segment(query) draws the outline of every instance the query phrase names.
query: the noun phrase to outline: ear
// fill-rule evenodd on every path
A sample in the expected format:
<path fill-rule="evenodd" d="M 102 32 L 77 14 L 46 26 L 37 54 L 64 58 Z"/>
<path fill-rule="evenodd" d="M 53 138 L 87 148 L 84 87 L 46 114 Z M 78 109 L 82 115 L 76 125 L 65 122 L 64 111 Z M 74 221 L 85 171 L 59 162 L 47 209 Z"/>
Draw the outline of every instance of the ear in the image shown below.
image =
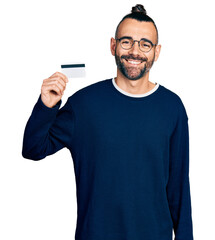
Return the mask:
<path fill-rule="evenodd" d="M 112 36 L 110 43 L 110 47 L 112 55 L 115 56 L 116 42 L 116 41 Z"/>
<path fill-rule="evenodd" d="M 161 49 L 161 45 L 157 45 L 155 48 L 155 60 L 156 62 L 160 54 Z"/>

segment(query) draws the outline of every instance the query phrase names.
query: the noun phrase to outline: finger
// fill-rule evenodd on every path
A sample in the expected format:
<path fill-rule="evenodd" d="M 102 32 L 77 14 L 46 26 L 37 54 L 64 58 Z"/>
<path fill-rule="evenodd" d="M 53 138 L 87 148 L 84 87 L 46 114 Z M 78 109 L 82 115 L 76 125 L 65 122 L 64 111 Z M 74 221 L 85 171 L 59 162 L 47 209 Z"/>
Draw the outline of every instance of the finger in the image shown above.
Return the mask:
<path fill-rule="evenodd" d="M 57 85 L 61 92 L 63 95 L 63 93 L 65 89 L 65 88 L 58 80 L 54 80 L 52 81 L 46 82 L 42 85 L 46 86 L 50 86 L 48 85 L 54 86 L 52 85 Z"/>
<path fill-rule="evenodd" d="M 60 72 L 56 72 L 51 76 L 49 77 L 56 77 L 57 76 L 62 77 L 62 79 L 66 82 L 68 82 L 68 80 L 67 76 Z"/>
<path fill-rule="evenodd" d="M 43 82 L 46 83 L 50 82 L 54 80 L 56 80 L 60 82 L 64 87 L 65 89 L 66 85 L 65 81 L 64 81 L 59 77 L 54 77 L 50 78 L 52 77 L 49 78 L 44 80 Z"/>
<path fill-rule="evenodd" d="M 45 85 L 42 87 L 42 91 L 52 91 L 56 92 L 59 96 L 63 96 L 62 95 L 60 88 L 56 85 L 54 84 L 52 85 Z"/>

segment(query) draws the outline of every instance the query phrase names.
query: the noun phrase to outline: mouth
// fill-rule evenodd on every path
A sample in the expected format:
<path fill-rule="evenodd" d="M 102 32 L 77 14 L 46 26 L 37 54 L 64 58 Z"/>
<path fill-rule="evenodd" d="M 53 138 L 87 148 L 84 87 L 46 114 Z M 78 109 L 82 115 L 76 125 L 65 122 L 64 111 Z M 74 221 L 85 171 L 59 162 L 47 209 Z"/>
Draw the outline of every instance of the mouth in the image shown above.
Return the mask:
<path fill-rule="evenodd" d="M 125 59 L 129 64 L 135 66 L 139 65 L 144 61 L 142 60 L 137 60 L 129 59 Z"/>

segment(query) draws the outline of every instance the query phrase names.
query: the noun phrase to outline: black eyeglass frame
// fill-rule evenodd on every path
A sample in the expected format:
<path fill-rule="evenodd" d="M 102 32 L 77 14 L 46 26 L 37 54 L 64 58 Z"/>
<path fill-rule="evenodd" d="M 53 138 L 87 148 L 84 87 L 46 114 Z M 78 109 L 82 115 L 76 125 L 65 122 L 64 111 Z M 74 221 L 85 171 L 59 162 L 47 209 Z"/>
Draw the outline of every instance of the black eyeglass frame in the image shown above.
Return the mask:
<path fill-rule="evenodd" d="M 153 47 L 159 45 L 157 44 L 153 44 L 149 39 L 143 38 L 138 41 L 139 40 L 135 40 L 131 37 L 123 36 L 123 37 L 115 39 L 115 40 L 119 40 L 120 44 L 121 47 L 126 50 L 130 50 L 133 46 L 135 42 L 138 42 L 139 49 L 143 52 L 147 53 L 147 52 L 151 51 Z M 143 40 L 151 44 L 152 46 L 150 50 L 146 51 L 141 50 L 140 45 L 140 41 L 141 41 Z M 133 41 L 133 42 L 130 48 L 126 49 L 128 48 L 123 48 L 121 44 L 121 40 L 122 40 L 125 39 L 129 39 Z"/>

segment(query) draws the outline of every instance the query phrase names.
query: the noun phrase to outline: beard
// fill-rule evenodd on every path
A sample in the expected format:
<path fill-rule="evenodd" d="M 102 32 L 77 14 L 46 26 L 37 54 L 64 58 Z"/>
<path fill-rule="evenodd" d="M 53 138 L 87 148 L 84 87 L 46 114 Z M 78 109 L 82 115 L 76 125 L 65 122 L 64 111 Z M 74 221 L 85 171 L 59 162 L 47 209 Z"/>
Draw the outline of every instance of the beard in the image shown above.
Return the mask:
<path fill-rule="evenodd" d="M 146 57 L 142 58 L 138 57 L 134 57 L 133 55 L 122 55 L 121 58 L 116 54 L 116 49 L 115 52 L 115 58 L 116 64 L 118 68 L 123 75 L 130 80 L 137 80 L 143 77 L 151 68 L 154 62 L 155 57 L 155 53 L 152 60 L 153 61 L 148 61 L 148 58 Z M 140 60 L 146 63 L 145 64 L 142 68 L 141 68 L 134 66 L 133 68 L 132 66 L 126 67 L 124 63 L 124 62 L 120 61 L 124 58 L 125 59 L 136 60 Z"/>

